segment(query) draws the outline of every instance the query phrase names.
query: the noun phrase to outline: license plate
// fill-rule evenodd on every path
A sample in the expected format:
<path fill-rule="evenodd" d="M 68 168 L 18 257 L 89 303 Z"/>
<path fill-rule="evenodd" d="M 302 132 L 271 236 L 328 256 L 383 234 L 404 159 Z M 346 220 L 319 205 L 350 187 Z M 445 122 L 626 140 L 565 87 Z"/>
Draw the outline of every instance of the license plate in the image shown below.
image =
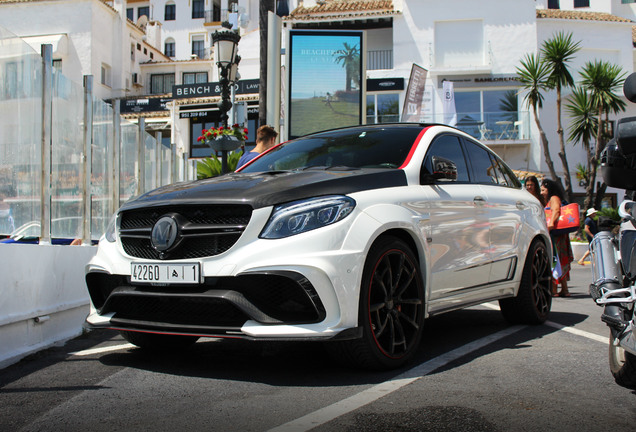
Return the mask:
<path fill-rule="evenodd" d="M 131 282 L 152 283 L 160 283 L 185 284 L 200 283 L 200 263 L 165 264 L 159 263 L 131 263 Z"/>

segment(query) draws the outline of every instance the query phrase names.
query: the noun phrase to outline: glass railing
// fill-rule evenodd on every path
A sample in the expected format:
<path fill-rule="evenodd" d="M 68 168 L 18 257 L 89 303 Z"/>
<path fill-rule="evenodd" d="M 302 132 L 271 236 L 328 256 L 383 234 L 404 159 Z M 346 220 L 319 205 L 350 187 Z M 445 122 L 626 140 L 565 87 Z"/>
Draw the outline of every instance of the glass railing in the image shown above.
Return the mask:
<path fill-rule="evenodd" d="M 477 139 L 484 141 L 524 141 L 530 139 L 530 116 L 528 111 L 498 111 L 494 112 L 457 112 L 456 117 L 441 113 L 438 113 L 422 117 L 422 121 L 434 123 L 451 124 L 451 118 L 456 118 L 454 126 Z"/>
<path fill-rule="evenodd" d="M 173 181 L 170 166 L 178 166 L 170 150 L 170 144 L 157 143 L 155 137 L 144 131 L 140 140 L 140 127 L 121 118 L 115 120 L 112 106 L 93 96 L 87 115 L 84 108 L 85 88 L 52 68 L 50 106 L 41 89 L 44 75 L 42 56 L 19 38 L 0 27 L 0 71 L 5 71 L 0 89 L 0 237 L 7 236 L 22 228 L 26 236 L 41 235 L 41 218 L 48 219 L 51 238 L 83 238 L 85 224 L 90 224 L 91 239 L 98 239 L 104 231 L 113 209 L 131 197 Z M 49 133 L 42 123 L 43 111 L 49 105 L 51 110 L 50 133 L 50 176 L 43 178 L 43 137 Z M 85 146 L 85 119 L 92 120 L 92 136 L 88 171 L 90 179 L 84 174 Z M 113 151 L 116 123 L 119 129 L 121 145 L 118 152 Z M 44 201 L 44 209 L 50 210 L 45 217 L 40 213 Z M 118 192 L 112 183 L 119 177 Z M 42 193 L 50 195 L 50 202 Z"/>

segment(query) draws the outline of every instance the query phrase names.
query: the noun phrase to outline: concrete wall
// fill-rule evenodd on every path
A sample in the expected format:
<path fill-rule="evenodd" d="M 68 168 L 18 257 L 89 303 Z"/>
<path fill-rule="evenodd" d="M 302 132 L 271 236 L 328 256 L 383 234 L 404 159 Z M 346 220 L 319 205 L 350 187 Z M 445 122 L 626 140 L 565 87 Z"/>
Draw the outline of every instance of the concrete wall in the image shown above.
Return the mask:
<path fill-rule="evenodd" d="M 0 368 L 16 362 L 28 355 L 80 335 L 83 323 L 89 311 L 89 300 L 84 278 L 84 267 L 97 250 L 94 246 L 64 246 L 17 244 L 2 244 L 0 248 L 0 268 L 2 292 L 0 296 Z"/>

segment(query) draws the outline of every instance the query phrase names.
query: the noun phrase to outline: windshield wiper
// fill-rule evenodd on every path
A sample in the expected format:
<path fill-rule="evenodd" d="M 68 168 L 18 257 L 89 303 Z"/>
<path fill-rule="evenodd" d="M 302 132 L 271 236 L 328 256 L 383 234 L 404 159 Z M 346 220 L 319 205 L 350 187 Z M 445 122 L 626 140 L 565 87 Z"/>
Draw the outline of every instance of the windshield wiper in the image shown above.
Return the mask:
<path fill-rule="evenodd" d="M 311 170 L 323 170 L 327 171 L 328 170 L 357 170 L 361 169 L 357 167 L 353 167 L 345 165 L 333 165 L 329 166 L 321 165 L 313 165 L 309 166 L 303 167 L 299 169 L 300 171 Z"/>

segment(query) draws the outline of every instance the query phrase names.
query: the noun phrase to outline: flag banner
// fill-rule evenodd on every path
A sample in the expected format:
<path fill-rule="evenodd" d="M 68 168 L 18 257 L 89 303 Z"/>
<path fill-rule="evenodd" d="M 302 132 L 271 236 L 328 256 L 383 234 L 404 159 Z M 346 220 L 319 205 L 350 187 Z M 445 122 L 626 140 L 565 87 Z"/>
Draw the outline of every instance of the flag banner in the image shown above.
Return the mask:
<path fill-rule="evenodd" d="M 408 84 L 402 112 L 401 122 L 421 122 L 422 102 L 427 74 L 427 70 L 415 64 L 413 64 Z"/>
<path fill-rule="evenodd" d="M 454 86 L 452 81 L 443 81 L 443 101 L 444 123 L 450 126 L 455 126 L 457 123 L 457 116 L 454 95 Z"/>

